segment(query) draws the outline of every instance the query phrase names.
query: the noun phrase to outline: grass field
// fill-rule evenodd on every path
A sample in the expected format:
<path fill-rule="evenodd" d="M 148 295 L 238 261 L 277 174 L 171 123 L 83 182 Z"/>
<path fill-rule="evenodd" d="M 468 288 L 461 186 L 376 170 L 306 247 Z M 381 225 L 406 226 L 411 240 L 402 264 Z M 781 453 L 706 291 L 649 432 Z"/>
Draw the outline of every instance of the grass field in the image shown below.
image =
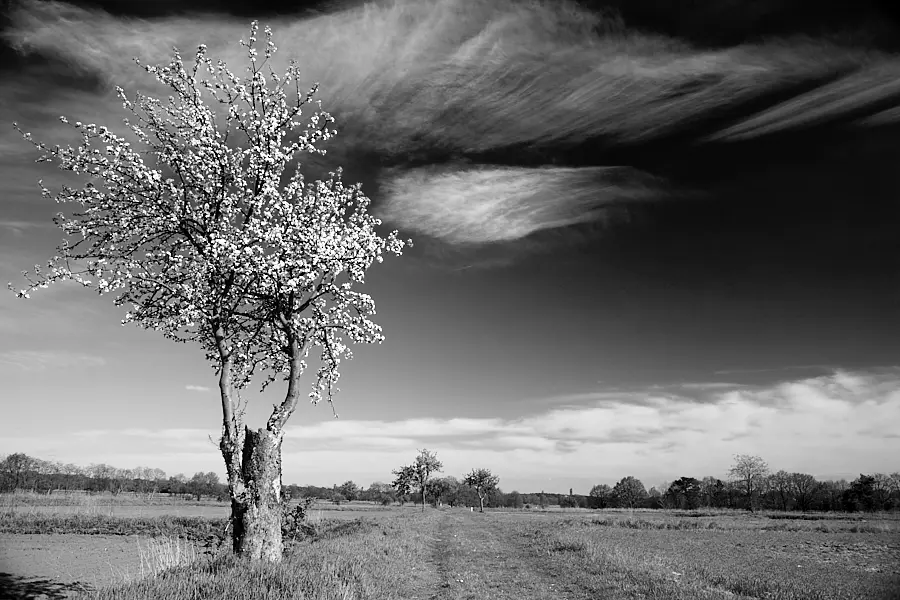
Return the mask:
<path fill-rule="evenodd" d="M 361 508 L 341 511 L 321 510 L 314 518 L 313 533 L 287 544 L 283 565 L 246 565 L 223 552 L 204 548 L 202 543 L 224 525 L 224 519 L 179 516 L 123 517 L 86 512 L 49 514 L 10 511 L 0 514 L 0 535 L 10 540 L 30 535 L 29 543 L 41 538 L 51 550 L 55 542 L 101 538 L 107 547 L 113 537 L 133 536 L 131 560 L 139 559 L 139 576 L 111 580 L 113 585 L 89 591 L 72 581 L 65 594 L 75 597 L 131 600 L 191 598 L 352 599 L 572 599 L 771 599 L 775 600 L 900 599 L 900 516 L 747 514 L 729 512 L 597 511 L 489 511 L 482 515 L 461 509 L 428 509 L 424 514 L 409 507 L 366 511 Z M 29 590 L 25 578 L 8 577 L 4 584 L 22 599 Z M 347 519 L 333 519 L 340 513 L 365 514 Z"/>
<path fill-rule="evenodd" d="M 145 518 L 162 517 L 198 517 L 218 519 L 227 518 L 230 513 L 230 503 L 206 499 L 200 501 L 170 498 L 162 496 L 151 498 L 143 496 L 101 494 L 95 495 L 49 495 L 18 492 L 14 494 L 0 494 L 0 514 L 41 515 L 53 516 L 66 515 L 96 515 Z M 398 511 L 413 511 L 422 508 L 411 504 L 390 507 L 368 502 L 352 502 L 339 505 L 325 501 L 319 501 L 310 508 L 314 515 L 335 519 L 347 519 L 391 513 Z"/>

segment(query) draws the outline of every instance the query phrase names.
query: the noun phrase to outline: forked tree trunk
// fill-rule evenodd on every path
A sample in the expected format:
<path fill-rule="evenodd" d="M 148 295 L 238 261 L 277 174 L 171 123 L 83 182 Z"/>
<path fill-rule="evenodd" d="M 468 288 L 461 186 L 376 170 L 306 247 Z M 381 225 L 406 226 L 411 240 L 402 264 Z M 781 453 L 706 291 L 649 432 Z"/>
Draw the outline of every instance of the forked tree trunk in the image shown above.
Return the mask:
<path fill-rule="evenodd" d="M 269 430 L 261 429 L 254 431 L 246 427 L 242 452 L 242 466 L 241 475 L 244 491 L 241 498 L 232 497 L 232 515 L 233 547 L 234 552 L 255 561 L 280 562 L 282 557 L 281 444 Z"/>

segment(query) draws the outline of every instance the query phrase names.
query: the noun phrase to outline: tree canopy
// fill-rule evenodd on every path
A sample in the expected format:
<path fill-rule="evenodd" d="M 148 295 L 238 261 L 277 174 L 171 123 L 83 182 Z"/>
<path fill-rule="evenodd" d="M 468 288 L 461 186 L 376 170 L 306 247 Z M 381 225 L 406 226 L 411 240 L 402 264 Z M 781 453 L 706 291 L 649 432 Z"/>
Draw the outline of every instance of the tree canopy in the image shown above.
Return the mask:
<path fill-rule="evenodd" d="M 480 511 L 483 512 L 484 504 L 487 495 L 499 485 L 499 477 L 493 474 L 489 469 L 483 468 L 474 469 L 464 478 L 463 483 L 475 489 L 478 495 L 480 502 Z"/>

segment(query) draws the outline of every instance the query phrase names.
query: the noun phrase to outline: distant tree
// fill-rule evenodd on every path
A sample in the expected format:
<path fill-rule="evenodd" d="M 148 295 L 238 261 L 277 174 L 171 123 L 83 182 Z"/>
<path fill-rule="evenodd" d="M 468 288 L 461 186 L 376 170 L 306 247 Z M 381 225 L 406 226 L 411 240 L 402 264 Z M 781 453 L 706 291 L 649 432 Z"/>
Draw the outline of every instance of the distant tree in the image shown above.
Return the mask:
<path fill-rule="evenodd" d="M 478 496 L 480 507 L 480 512 L 483 512 L 485 500 L 490 493 L 497 488 L 499 481 L 499 477 L 493 474 L 489 469 L 483 468 L 478 468 L 473 470 L 462 479 L 464 484 L 469 486 L 475 490 Z"/>
<path fill-rule="evenodd" d="M 654 508 L 671 509 L 676 507 L 672 495 L 668 493 L 671 485 L 668 481 L 662 480 L 652 488 L 657 490 L 657 496 L 655 499 L 648 489 L 648 504 Z"/>
<path fill-rule="evenodd" d="M 378 494 L 389 493 L 393 491 L 392 485 L 378 481 L 371 483 L 367 491 L 373 494 Z"/>
<path fill-rule="evenodd" d="M 637 506 L 647 498 L 647 492 L 642 482 L 632 476 L 627 476 L 620 480 L 613 488 L 613 496 L 619 505 L 624 507 L 633 508 Z"/>
<path fill-rule="evenodd" d="M 844 507 L 845 493 L 849 488 L 849 483 L 845 480 L 827 480 L 822 482 L 820 486 L 821 494 L 821 500 L 820 509 L 828 511 L 852 510 L 852 507 Z"/>
<path fill-rule="evenodd" d="M 893 507 L 891 495 L 892 489 L 892 481 L 890 476 L 882 473 L 876 473 L 872 475 L 873 479 L 873 497 L 875 510 L 891 510 Z"/>
<path fill-rule="evenodd" d="M 441 501 L 442 503 L 444 496 L 449 492 L 449 486 L 445 478 L 432 478 L 427 485 L 427 495 L 431 500 L 431 504 L 436 507 Z"/>
<path fill-rule="evenodd" d="M 425 449 L 421 449 L 412 466 L 414 470 L 415 482 L 422 496 L 422 509 L 424 513 L 427 497 L 427 489 L 430 478 L 435 473 L 441 472 L 443 468 L 442 462 L 437 459 L 436 453 Z"/>
<path fill-rule="evenodd" d="M 870 475 L 860 474 L 860 476 L 849 484 L 843 495 L 843 502 L 845 510 L 852 512 L 863 510 L 868 511 L 880 510 L 883 507 L 879 505 L 880 497 L 878 490 L 879 481 L 875 475 Z"/>
<path fill-rule="evenodd" d="M 613 499 L 613 490 L 608 484 L 597 484 L 591 488 L 589 495 L 591 502 L 591 507 L 601 509 L 609 507 Z"/>
<path fill-rule="evenodd" d="M 393 471 L 395 478 L 392 485 L 396 492 L 399 501 L 401 505 L 407 500 L 415 484 L 415 469 L 411 466 L 407 465 Z"/>
<path fill-rule="evenodd" d="M 396 477 L 394 485 L 400 495 L 407 495 L 414 486 L 420 493 L 422 497 L 422 511 L 424 512 L 427 499 L 427 491 L 429 480 L 434 473 L 441 472 L 443 465 L 437 458 L 435 453 L 423 448 L 412 465 L 406 466 L 394 471 Z"/>
<path fill-rule="evenodd" d="M 821 489 L 821 485 L 812 475 L 794 472 L 789 475 L 789 479 L 793 495 L 798 509 L 802 511 L 806 511 L 810 510 L 816 497 L 819 493 Z"/>
<path fill-rule="evenodd" d="M 345 497 L 347 501 L 352 501 L 356 499 L 359 495 L 360 490 L 358 486 L 352 481 L 346 481 L 336 489 Z"/>
<path fill-rule="evenodd" d="M 678 508 L 687 509 L 696 509 L 699 505 L 701 496 L 702 488 L 701 482 L 695 478 L 689 477 L 681 477 L 670 484 L 667 494 L 671 496 L 674 506 Z"/>
<path fill-rule="evenodd" d="M 393 487 L 389 484 L 381 482 L 373 482 L 365 492 L 361 496 L 370 501 L 376 502 L 384 505 L 388 505 L 393 502 L 396 496 Z"/>
<path fill-rule="evenodd" d="M 578 508 L 578 502 L 576 498 L 572 495 L 559 494 L 558 503 L 561 508 Z"/>
<path fill-rule="evenodd" d="M 780 509 L 786 512 L 790 508 L 794 500 L 794 488 L 792 475 L 784 470 L 780 470 L 774 473 L 769 476 L 769 487 L 775 498 Z"/>
<path fill-rule="evenodd" d="M 14 453 L 5 457 L 0 465 L 0 473 L 3 479 L 5 491 L 13 491 L 25 488 L 28 477 L 28 473 L 32 470 L 34 459 L 23 453 Z"/>
<path fill-rule="evenodd" d="M 760 457 L 748 455 L 735 455 L 733 465 L 729 471 L 729 475 L 734 482 L 738 485 L 747 501 L 747 506 L 751 513 L 754 509 L 754 500 L 763 484 L 769 472 L 768 464 Z"/>
<path fill-rule="evenodd" d="M 98 491 L 107 492 L 111 491 L 112 485 L 112 481 L 115 476 L 115 468 L 104 463 L 96 464 L 92 464 L 87 467 L 92 481 L 92 486 L 94 491 Z"/>
<path fill-rule="evenodd" d="M 446 476 L 441 479 L 442 483 L 442 495 L 443 499 L 449 506 L 454 507 L 460 504 L 462 483 L 455 477 L 451 476 Z"/>
<path fill-rule="evenodd" d="M 200 501 L 203 495 L 215 495 L 216 488 L 219 483 L 219 476 L 214 472 L 196 472 L 187 485 L 191 493 L 195 496 L 197 501 Z"/>
<path fill-rule="evenodd" d="M 375 307 L 371 296 L 353 289 L 364 283 L 366 271 L 387 253 L 400 254 L 405 245 L 394 232 L 381 236 L 381 221 L 368 212 L 369 202 L 358 185 L 344 186 L 339 168 L 325 181 L 305 181 L 300 162 L 306 154 L 324 153 L 318 146 L 334 135 L 332 116 L 318 111 L 308 120 L 300 118 L 317 89 L 304 93 L 299 89 L 300 67 L 293 61 L 282 76 L 275 72 L 270 57 L 277 51 L 269 29 L 257 44 L 258 24 L 254 20 L 245 48 L 248 61 L 244 78 L 206 56 L 206 45 L 198 45 L 192 64 L 186 65 L 176 50 L 169 65 L 140 65 L 170 93 L 167 102 L 139 93 L 132 99 L 119 87 L 116 93 L 133 119 L 124 121 L 134 144 L 103 126 L 79 121 L 69 124 L 81 139 L 77 147 L 44 144 L 19 130 L 41 153 L 40 162 L 55 160 L 61 169 L 90 178 L 80 191 L 65 185 L 55 200 L 78 207 L 72 215 L 59 215 L 56 222 L 68 237 L 45 269 L 36 266 L 19 298 L 59 281 L 72 280 L 101 294 L 115 293 L 115 305 L 129 307 L 124 320 L 161 333 L 169 340 L 198 343 L 217 374 L 223 421 L 219 446 L 227 471 L 234 553 L 277 563 L 282 559 L 281 449 L 287 422 L 305 394 L 300 383 L 311 351 L 320 363 L 310 396 L 315 401 L 332 399 L 342 362 L 351 358 L 350 344 L 379 343 L 383 338 L 380 327 L 371 320 Z M 262 428 L 253 430 L 244 424 L 240 391 L 261 375 L 263 387 L 283 379 L 286 390 Z"/>
<path fill-rule="evenodd" d="M 111 490 L 114 496 L 126 491 L 131 491 L 129 489 L 133 482 L 133 472 L 129 469 L 115 469 L 111 482 Z"/>
<path fill-rule="evenodd" d="M 523 508 L 524 504 L 524 500 L 522 494 L 515 490 L 514 490 L 506 494 L 505 504 L 504 505 L 509 508 L 519 509 Z"/>
<path fill-rule="evenodd" d="M 282 491 L 285 501 L 291 501 L 299 498 L 303 495 L 298 485 L 294 484 L 287 484 L 282 487 Z"/>
<path fill-rule="evenodd" d="M 701 481 L 701 491 L 702 497 L 701 501 L 705 506 L 714 507 L 723 507 L 727 503 L 726 485 L 723 481 L 714 477 L 708 476 Z"/>
<path fill-rule="evenodd" d="M 890 474 L 889 478 L 889 482 L 890 492 L 894 507 L 900 507 L 900 472 L 895 472 Z"/>

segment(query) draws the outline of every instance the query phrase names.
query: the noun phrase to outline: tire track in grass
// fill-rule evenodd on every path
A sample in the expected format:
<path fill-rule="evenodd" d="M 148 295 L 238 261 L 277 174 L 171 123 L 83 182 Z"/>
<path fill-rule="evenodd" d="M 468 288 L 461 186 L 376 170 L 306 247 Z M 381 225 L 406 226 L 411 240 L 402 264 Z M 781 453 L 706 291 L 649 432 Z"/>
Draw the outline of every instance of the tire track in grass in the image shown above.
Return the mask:
<path fill-rule="evenodd" d="M 575 581 L 570 572 L 555 561 L 545 561 L 517 527 L 505 527 L 505 522 L 496 515 L 447 510 L 442 517 L 433 555 L 440 585 L 430 600 L 483 600 L 487 598 L 499 600 L 590 600 L 617 597 L 614 589 L 599 581 Z"/>

